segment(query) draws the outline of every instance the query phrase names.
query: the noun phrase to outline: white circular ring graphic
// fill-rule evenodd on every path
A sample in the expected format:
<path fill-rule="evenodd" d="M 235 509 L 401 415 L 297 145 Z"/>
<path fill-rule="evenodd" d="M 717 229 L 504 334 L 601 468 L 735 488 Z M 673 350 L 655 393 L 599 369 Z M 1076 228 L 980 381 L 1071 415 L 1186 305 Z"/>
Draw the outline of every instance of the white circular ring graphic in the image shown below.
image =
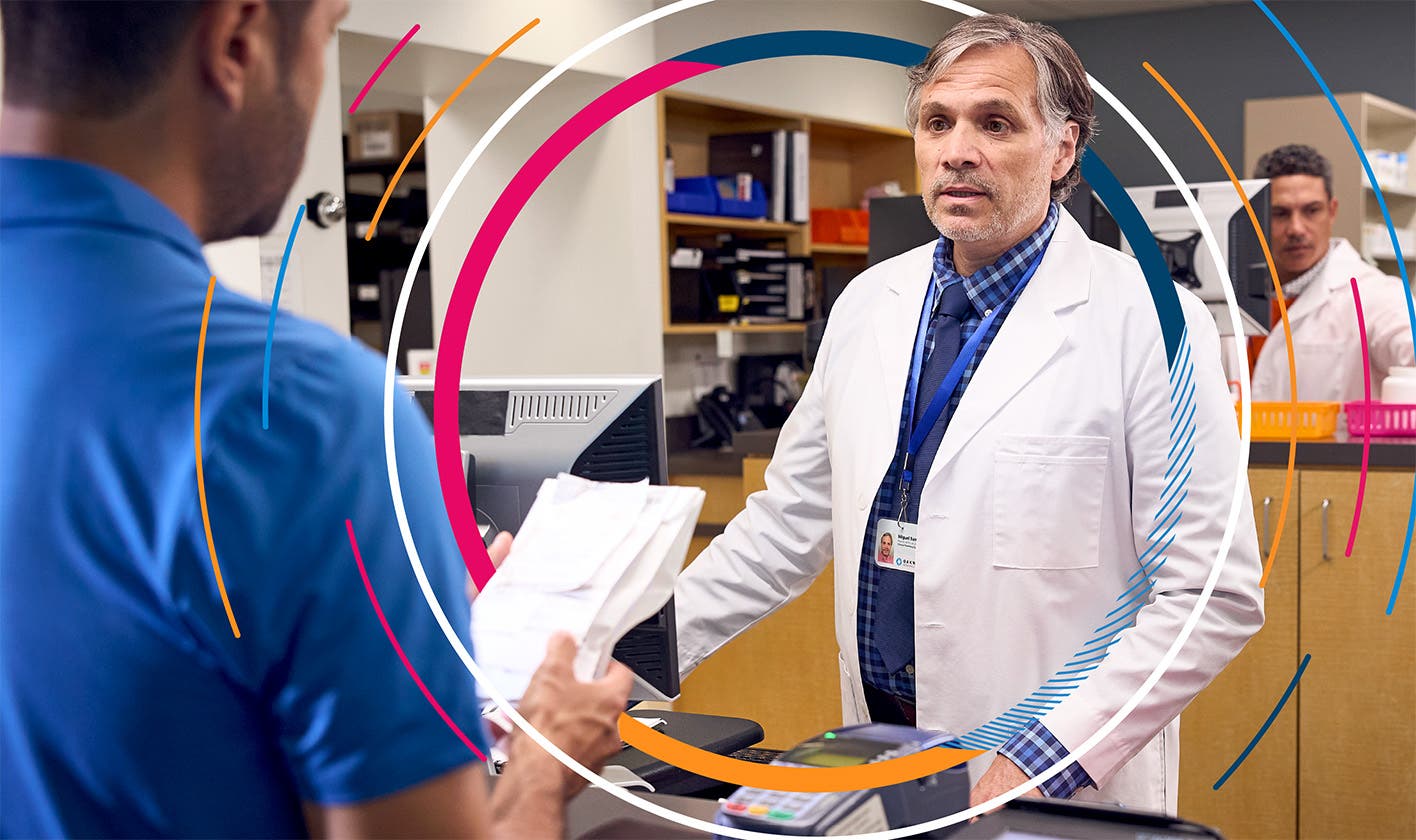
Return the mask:
<path fill-rule="evenodd" d="M 487 679 L 451 625 L 430 586 L 412 538 L 401 493 L 392 424 L 393 391 L 396 375 L 395 348 L 386 356 L 383 405 L 386 464 L 398 525 L 415 575 L 427 603 L 444 634 L 477 683 L 506 710 L 513 722 L 539 745 L 588 782 L 634 806 L 681 825 L 708 833 L 748 840 L 775 838 L 780 836 L 726 826 L 689 817 L 631 794 L 581 765 L 531 726 Z M 1017 787 L 975 807 L 920 825 L 850 836 L 847 840 L 894 840 L 948 826 L 985 813 L 1034 788 L 1066 769 L 1107 737 L 1140 702 L 1170 666 L 1198 622 L 1223 569 L 1236 528 L 1246 479 L 1250 442 L 1250 386 L 1247 369 L 1241 373 L 1242 422 L 1240 455 L 1232 504 L 1216 561 L 1196 604 L 1179 635 L 1135 694 L 1090 738 L 1070 753 L 1069 758 Z M 714 0 L 683 0 L 633 19 L 586 44 L 542 76 L 502 113 L 468 154 L 439 199 L 416 246 L 397 305 L 389 347 L 398 348 L 415 272 L 425 256 L 428 244 L 450 200 L 476 161 L 513 117 L 552 82 L 588 56 L 626 34 L 674 13 L 710 3 Z M 1095 91 L 1122 116 L 1158 159 L 1188 204 L 1221 276 L 1230 282 L 1223 287 L 1234 331 L 1233 344 L 1238 352 L 1242 331 L 1233 290 L 1213 232 L 1172 161 L 1135 116 L 1089 73 L 1088 79 Z M 970 17 L 984 12 L 953 0 L 922 0 Z"/>

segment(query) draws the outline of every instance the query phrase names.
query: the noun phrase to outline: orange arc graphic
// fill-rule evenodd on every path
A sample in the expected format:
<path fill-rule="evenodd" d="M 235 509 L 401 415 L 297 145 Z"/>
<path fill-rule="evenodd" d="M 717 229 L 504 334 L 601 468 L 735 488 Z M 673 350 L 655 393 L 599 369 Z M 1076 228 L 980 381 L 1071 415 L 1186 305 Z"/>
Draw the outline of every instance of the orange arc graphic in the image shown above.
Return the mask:
<path fill-rule="evenodd" d="M 1296 385 L 1296 365 L 1291 331 L 1286 303 L 1266 235 L 1232 167 L 1202 122 L 1182 97 L 1148 61 L 1141 65 L 1170 95 L 1198 129 L 1221 164 L 1239 196 L 1257 235 L 1269 269 L 1279 307 L 1288 355 L 1291 412 L 1290 423 L 1289 452 L 1282 498 L 1274 536 L 1264 567 L 1260 582 L 1261 587 L 1265 586 L 1277 553 L 1284 527 L 1289 506 L 1296 459 L 1298 404 Z"/>
<path fill-rule="evenodd" d="M 370 241 L 377 230 L 377 225 L 394 189 L 404 173 L 409 163 L 428 135 L 450 106 L 476 77 L 498 57 L 520 38 L 541 22 L 540 18 L 534 18 L 520 30 L 505 41 L 479 64 L 459 85 L 441 105 L 419 134 L 405 155 L 386 188 L 364 236 L 364 241 Z"/>
<path fill-rule="evenodd" d="M 204 479 L 202 446 L 201 441 L 201 389 L 205 344 L 216 279 L 213 274 L 209 281 L 201 323 L 195 373 L 194 398 L 194 439 L 196 476 L 201 515 L 215 579 L 234 637 L 239 639 L 241 634 L 230 603 L 217 557 L 210 521 Z"/>
<path fill-rule="evenodd" d="M 809 793 L 872 789 L 918 779 L 955 766 L 982 754 L 979 750 L 936 748 L 875 763 L 849 767 L 805 768 L 759 764 L 716 754 L 683 743 L 656 731 L 625 714 L 620 714 L 619 731 L 623 742 L 653 757 L 698 775 L 732 784 L 778 791 Z"/>

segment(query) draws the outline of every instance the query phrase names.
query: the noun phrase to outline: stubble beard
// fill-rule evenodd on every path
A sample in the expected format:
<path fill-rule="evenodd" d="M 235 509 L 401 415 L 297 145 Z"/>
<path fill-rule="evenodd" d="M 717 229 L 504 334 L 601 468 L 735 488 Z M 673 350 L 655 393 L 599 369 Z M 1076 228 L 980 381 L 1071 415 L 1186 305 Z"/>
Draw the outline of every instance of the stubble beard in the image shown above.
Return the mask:
<path fill-rule="evenodd" d="M 232 141 L 209 159 L 206 242 L 214 242 L 246 236 L 261 236 L 271 231 L 284 210 L 288 195 L 302 167 L 310 122 L 287 87 L 282 88 L 276 100 L 258 114 L 252 113 Z"/>
<path fill-rule="evenodd" d="M 999 236 L 1006 230 L 1003 207 L 998 202 L 999 193 L 998 186 L 972 175 L 961 174 L 950 178 L 940 177 L 931 184 L 929 192 L 924 197 L 925 210 L 930 221 L 943 236 L 955 242 L 975 242 Z M 946 188 L 966 185 L 984 191 L 988 197 L 989 205 L 986 218 L 978 222 L 971 216 L 951 213 L 937 206 L 940 191 Z"/>
<path fill-rule="evenodd" d="M 926 212 L 930 220 L 943 236 L 955 242 L 977 242 L 1002 238 L 1012 227 L 1022 223 L 1022 213 L 1051 199 L 1051 180 L 1041 180 L 1038 185 L 1010 202 L 995 185 L 970 177 L 935 180 L 924 200 Z M 956 186 L 966 184 L 987 192 L 989 203 L 987 217 L 974 223 L 973 217 L 942 212 L 934 203 L 939 191 L 947 186 Z"/>

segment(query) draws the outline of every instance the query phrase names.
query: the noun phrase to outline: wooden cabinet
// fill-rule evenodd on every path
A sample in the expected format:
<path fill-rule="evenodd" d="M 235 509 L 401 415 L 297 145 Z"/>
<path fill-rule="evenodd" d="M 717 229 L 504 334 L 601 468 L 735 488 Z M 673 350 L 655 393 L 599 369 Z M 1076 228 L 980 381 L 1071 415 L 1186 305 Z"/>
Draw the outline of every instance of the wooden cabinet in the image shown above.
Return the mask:
<path fill-rule="evenodd" d="M 1293 840 L 1297 834 L 1298 710 L 1292 699 L 1241 768 L 1217 791 L 1212 788 L 1264 722 L 1298 665 L 1299 548 L 1298 533 L 1298 488 L 1296 480 L 1279 550 L 1265 589 L 1265 624 L 1239 655 L 1186 709 L 1181 717 L 1179 815 L 1220 829 L 1229 840 Z M 1255 468 L 1249 473 L 1255 520 L 1259 524 L 1265 556 L 1279 515 L 1284 481 L 1284 469 Z"/>
<path fill-rule="evenodd" d="M 1374 471 L 1368 475 L 1361 523 L 1351 558 L 1344 556 L 1357 493 L 1357 471 L 1306 468 L 1297 472 L 1288 521 L 1265 592 L 1266 624 L 1247 647 L 1182 714 L 1179 815 L 1217 827 L 1231 840 L 1293 838 L 1308 840 L 1416 837 L 1416 662 L 1416 601 L 1408 584 L 1391 616 L 1386 611 L 1402 550 L 1412 482 L 1410 474 Z M 1258 730 L 1289 683 L 1304 654 L 1312 656 L 1298 688 L 1254 751 L 1217 792 L 1212 787 Z M 1257 522 L 1264 523 L 1264 500 L 1269 498 L 1269 522 L 1275 524 L 1284 481 L 1282 469 L 1256 468 L 1249 473 Z"/>
<path fill-rule="evenodd" d="M 758 721 L 766 734 L 759 747 L 786 750 L 809 737 L 841 724 L 840 690 L 834 631 L 834 593 L 832 569 L 828 567 L 803 595 L 738 636 L 709 658 L 683 683 L 680 699 L 675 702 L 674 710 L 741 717 Z M 768 460 L 764 458 L 747 458 L 744 462 L 741 499 L 764 487 L 763 476 Z"/>
<path fill-rule="evenodd" d="M 1372 472 L 1368 477 L 1359 532 L 1351 557 L 1344 557 L 1358 486 L 1356 473 L 1304 470 L 1301 475 L 1301 582 L 1299 650 L 1312 656 L 1299 688 L 1299 836 L 1306 838 L 1416 838 L 1416 599 L 1410 573 L 1391 616 L 1386 612 L 1402 550 L 1412 487 L 1410 474 Z"/>
<path fill-rule="evenodd" d="M 1229 840 L 1335 840 L 1343 838 L 1416 838 L 1416 571 L 1411 568 L 1391 616 L 1387 608 L 1402 551 L 1413 480 L 1410 473 L 1372 470 L 1368 475 L 1361 522 L 1351 558 L 1344 555 L 1359 483 L 1356 470 L 1305 468 L 1296 472 L 1287 520 L 1265 592 L 1265 625 L 1233 662 L 1182 712 L 1181 725 L 1179 816 L 1217 827 Z M 802 597 L 747 631 L 706 661 L 684 684 L 678 710 L 742 716 L 763 722 L 766 746 L 781 749 L 840 722 L 839 678 L 833 627 L 833 587 L 829 568 Z M 1250 486 L 1265 553 L 1277 524 L 1285 470 L 1258 466 L 1250 471 Z M 1218 791 L 1212 788 L 1262 726 L 1306 654 L 1312 657 L 1297 690 L 1252 753 Z M 760 488 L 767 459 L 751 458 L 744 463 L 742 498 Z"/>

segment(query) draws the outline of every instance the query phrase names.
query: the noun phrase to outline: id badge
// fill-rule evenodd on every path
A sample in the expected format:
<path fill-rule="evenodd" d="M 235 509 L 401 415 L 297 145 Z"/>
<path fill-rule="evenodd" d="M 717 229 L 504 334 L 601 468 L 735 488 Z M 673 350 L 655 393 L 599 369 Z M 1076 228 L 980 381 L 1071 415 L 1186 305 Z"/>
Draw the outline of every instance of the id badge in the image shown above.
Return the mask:
<path fill-rule="evenodd" d="M 909 522 L 903 522 L 891 517 L 878 520 L 876 532 L 875 562 L 879 567 L 900 570 L 913 574 L 916 568 L 917 546 L 917 525 Z"/>

